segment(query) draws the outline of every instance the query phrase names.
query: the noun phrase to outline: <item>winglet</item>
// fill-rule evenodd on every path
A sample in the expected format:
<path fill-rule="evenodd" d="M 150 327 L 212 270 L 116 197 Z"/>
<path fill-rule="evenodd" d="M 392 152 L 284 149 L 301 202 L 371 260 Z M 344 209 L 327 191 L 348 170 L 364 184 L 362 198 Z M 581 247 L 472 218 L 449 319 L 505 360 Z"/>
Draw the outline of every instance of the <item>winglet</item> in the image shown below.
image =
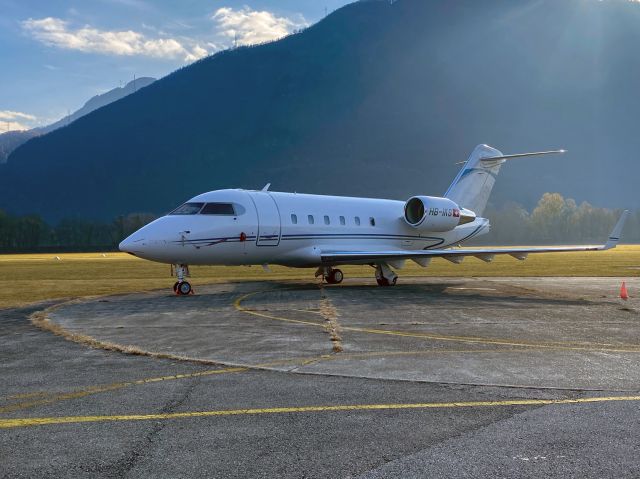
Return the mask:
<path fill-rule="evenodd" d="M 609 236 L 608 240 L 602 249 L 605 250 L 615 248 L 621 238 L 621 234 L 625 223 L 629 214 L 629 210 L 624 210 L 614 228 Z"/>

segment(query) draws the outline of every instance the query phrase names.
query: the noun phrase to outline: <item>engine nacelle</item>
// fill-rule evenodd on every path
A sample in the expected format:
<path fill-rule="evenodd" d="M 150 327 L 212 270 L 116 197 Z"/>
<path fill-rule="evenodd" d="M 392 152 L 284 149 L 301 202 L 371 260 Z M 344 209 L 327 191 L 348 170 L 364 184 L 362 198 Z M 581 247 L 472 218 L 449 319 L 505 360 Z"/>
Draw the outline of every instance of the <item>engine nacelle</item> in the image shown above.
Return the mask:
<path fill-rule="evenodd" d="M 409 199 L 405 205 L 404 219 L 411 226 L 425 231 L 442 232 L 449 231 L 462 224 L 473 222 L 477 216 L 472 211 L 461 208 L 454 202 L 446 198 L 425 196 L 417 196 Z"/>

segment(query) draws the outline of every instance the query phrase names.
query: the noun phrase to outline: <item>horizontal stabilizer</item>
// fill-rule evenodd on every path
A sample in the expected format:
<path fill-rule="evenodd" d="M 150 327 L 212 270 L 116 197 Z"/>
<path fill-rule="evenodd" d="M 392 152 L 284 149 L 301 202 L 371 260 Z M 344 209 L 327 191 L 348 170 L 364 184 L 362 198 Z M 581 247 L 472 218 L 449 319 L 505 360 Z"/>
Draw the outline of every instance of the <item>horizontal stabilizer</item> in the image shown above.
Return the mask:
<path fill-rule="evenodd" d="M 558 150 L 546 151 L 539 152 L 525 153 L 520 154 L 504 155 L 498 156 L 484 157 L 480 158 L 481 161 L 486 162 L 502 160 L 507 160 L 525 157 L 541 156 L 546 155 L 557 154 L 561 154 L 566 153 L 567 150 L 562 149 Z"/>

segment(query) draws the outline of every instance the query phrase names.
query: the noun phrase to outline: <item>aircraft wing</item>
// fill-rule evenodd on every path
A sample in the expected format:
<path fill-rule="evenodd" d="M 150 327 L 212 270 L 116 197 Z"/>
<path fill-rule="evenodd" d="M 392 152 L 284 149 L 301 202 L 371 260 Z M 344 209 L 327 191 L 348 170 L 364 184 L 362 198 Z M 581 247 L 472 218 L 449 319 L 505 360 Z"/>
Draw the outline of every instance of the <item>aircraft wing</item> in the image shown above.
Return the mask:
<path fill-rule="evenodd" d="M 523 261 L 529 254 L 540 253 L 571 252 L 580 251 L 600 251 L 615 248 L 619 241 L 624 224 L 628 216 L 629 212 L 625 210 L 612 231 L 606 243 L 602 245 L 580 246 L 568 246 L 525 248 L 484 248 L 412 250 L 362 251 L 322 251 L 321 256 L 323 263 L 336 264 L 370 263 L 381 262 L 391 262 L 411 259 L 425 266 L 431 258 L 440 257 L 459 264 L 466 256 L 472 256 L 487 262 L 492 261 L 495 255 L 502 255 L 506 254 Z"/>

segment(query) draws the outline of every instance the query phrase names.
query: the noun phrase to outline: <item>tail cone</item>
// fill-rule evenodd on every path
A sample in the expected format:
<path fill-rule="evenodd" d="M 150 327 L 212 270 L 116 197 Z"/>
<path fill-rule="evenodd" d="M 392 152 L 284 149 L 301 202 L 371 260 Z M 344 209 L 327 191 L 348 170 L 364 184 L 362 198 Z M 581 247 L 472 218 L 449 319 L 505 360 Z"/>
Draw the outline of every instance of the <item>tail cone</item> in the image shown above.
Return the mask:
<path fill-rule="evenodd" d="M 625 282 L 622 282 L 620 293 L 620 298 L 626 301 L 626 300 L 630 299 L 629 298 Z"/>

